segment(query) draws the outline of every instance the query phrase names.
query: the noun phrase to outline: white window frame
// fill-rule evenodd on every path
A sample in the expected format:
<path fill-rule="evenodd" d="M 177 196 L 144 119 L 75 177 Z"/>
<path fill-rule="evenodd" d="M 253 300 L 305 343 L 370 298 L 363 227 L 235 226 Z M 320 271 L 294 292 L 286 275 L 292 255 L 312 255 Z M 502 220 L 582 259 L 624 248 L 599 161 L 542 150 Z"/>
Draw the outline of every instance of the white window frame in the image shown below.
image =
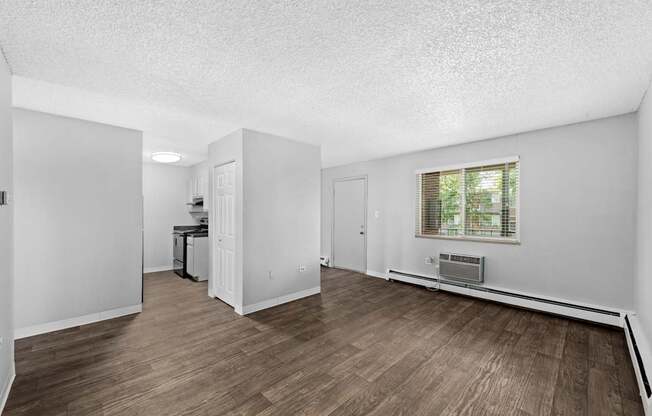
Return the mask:
<path fill-rule="evenodd" d="M 507 156 L 509 157 L 497 158 L 465 163 L 428 168 L 419 169 L 415 171 L 415 177 L 425 173 L 440 172 L 458 170 L 462 170 L 462 185 L 464 182 L 464 170 L 477 167 L 518 162 L 518 193 L 516 199 L 516 232 L 515 236 L 510 238 L 496 237 L 467 236 L 463 234 L 458 236 L 432 235 L 424 235 L 417 231 L 417 215 L 421 216 L 421 210 L 423 205 L 421 199 L 417 200 L 413 198 L 417 205 L 414 211 L 416 213 L 414 226 L 416 238 L 440 239 L 449 240 L 467 241 L 486 242 L 508 244 L 521 244 L 521 212 L 520 208 L 521 184 L 521 165 L 519 156 Z M 461 233 L 465 233 L 466 205 L 465 203 L 466 195 L 465 189 L 461 194 L 460 200 L 461 208 L 461 222 L 464 226 Z M 424 196 L 419 193 L 421 198 Z M 415 188 L 415 196 L 417 191 Z"/>

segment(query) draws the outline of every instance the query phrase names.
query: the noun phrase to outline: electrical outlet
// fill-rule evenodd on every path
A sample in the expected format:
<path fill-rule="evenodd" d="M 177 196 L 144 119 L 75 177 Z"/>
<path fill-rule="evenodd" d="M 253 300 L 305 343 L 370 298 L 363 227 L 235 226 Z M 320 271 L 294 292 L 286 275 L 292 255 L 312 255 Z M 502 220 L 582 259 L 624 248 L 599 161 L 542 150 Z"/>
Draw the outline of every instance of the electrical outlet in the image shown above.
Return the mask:
<path fill-rule="evenodd" d="M 425 264 L 429 264 L 429 265 L 433 263 L 433 258 L 431 257 L 426 257 L 424 260 Z"/>
<path fill-rule="evenodd" d="M 306 269 L 307 268 L 303 265 L 299 265 L 298 267 L 298 271 L 300 272 L 304 272 Z"/>

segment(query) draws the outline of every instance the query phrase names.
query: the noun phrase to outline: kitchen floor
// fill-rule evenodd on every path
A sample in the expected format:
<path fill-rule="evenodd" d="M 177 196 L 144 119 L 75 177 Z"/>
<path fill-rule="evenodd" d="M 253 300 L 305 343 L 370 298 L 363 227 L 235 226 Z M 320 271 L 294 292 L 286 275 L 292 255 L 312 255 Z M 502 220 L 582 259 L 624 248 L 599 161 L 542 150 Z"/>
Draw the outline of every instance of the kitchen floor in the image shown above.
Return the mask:
<path fill-rule="evenodd" d="M 491 303 L 383 280 L 341 270 L 322 270 L 322 294 L 243 317 L 221 302 L 207 297 L 207 283 L 194 283 L 167 272 L 146 275 L 143 313 L 21 340 L 16 343 L 17 376 L 4 415 L 14 415 L 378 415 L 450 415 L 473 414 L 500 415 L 643 415 L 622 331 L 526 311 Z"/>

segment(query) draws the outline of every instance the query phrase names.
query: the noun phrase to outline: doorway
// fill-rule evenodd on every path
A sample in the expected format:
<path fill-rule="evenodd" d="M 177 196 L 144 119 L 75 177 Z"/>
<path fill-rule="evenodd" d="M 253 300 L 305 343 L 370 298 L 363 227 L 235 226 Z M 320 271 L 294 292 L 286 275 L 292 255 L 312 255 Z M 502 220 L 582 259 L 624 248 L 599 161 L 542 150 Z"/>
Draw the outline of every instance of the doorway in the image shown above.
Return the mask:
<path fill-rule="evenodd" d="M 333 180 L 333 209 L 332 242 L 331 254 L 333 267 L 366 273 L 367 217 L 367 175 Z"/>
<path fill-rule="evenodd" d="M 214 195 L 214 218 L 212 222 L 214 250 L 213 257 L 213 292 L 215 296 L 229 305 L 234 306 L 235 268 L 235 246 L 236 242 L 235 209 L 236 188 L 235 183 L 235 162 L 230 162 L 226 164 L 214 167 L 213 177 Z"/>

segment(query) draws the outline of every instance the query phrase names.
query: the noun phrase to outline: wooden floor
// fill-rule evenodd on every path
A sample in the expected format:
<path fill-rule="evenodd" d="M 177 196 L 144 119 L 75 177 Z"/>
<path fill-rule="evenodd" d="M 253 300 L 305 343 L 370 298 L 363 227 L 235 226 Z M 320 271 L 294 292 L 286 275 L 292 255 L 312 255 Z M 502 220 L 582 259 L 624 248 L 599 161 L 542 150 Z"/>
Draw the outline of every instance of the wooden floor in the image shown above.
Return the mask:
<path fill-rule="evenodd" d="M 641 415 L 642 411 L 622 332 L 444 293 L 432 293 L 420 288 L 333 269 L 322 272 L 322 294 L 241 318 L 219 301 L 208 299 L 206 283 L 193 283 L 168 272 L 146 275 L 144 313 L 16 341 L 17 377 L 6 408 L 5 415 L 358 415 Z"/>

